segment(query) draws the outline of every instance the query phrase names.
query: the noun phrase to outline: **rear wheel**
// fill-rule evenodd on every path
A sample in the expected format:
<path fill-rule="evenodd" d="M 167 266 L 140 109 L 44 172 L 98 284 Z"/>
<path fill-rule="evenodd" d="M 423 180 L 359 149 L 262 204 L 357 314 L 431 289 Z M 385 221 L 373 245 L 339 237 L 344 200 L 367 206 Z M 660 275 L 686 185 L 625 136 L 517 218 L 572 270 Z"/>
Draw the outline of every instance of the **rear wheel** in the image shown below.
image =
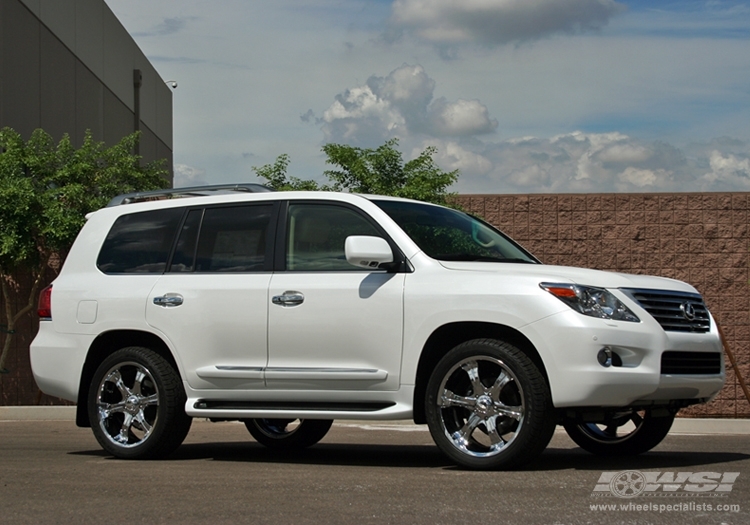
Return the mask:
<path fill-rule="evenodd" d="M 454 348 L 438 363 L 428 383 L 425 408 L 428 425 L 434 441 L 443 452 L 458 464 L 473 469 L 493 469 L 517 467 L 534 459 L 548 445 L 555 428 L 555 420 L 548 387 L 544 377 L 526 354 L 511 344 L 501 341 L 484 339 L 469 341 Z"/>
<path fill-rule="evenodd" d="M 252 436 L 260 443 L 270 448 L 279 449 L 302 449 L 318 443 L 327 433 L 332 426 L 333 420 L 287 419 L 248 419 L 243 421 Z"/>
<path fill-rule="evenodd" d="M 89 390 L 88 403 L 89 418 L 95 438 L 105 450 L 116 457 L 126 459 L 148 459 L 165 457 L 180 445 L 188 433 L 192 420 L 184 411 L 186 397 L 179 375 L 169 362 L 151 350 L 143 347 L 128 347 L 117 351 L 105 359 L 94 374 Z"/>
<path fill-rule="evenodd" d="M 659 444 L 667 435 L 674 421 L 674 415 L 662 417 L 653 417 L 650 411 L 626 410 L 601 423 L 585 423 L 570 419 L 564 422 L 564 428 L 573 441 L 585 450 L 594 454 L 605 456 L 636 455 L 650 450 Z"/>

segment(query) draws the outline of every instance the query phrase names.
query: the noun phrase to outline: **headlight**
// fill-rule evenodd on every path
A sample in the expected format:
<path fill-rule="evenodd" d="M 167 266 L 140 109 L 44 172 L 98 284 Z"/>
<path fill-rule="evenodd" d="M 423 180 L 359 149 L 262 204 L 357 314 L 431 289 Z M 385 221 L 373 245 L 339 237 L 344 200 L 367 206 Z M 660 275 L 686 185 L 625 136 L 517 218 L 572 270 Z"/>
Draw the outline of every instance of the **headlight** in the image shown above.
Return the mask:
<path fill-rule="evenodd" d="M 564 283 L 540 283 L 540 287 L 553 295 L 575 310 L 585 315 L 598 318 L 632 322 L 640 322 L 639 318 L 626 306 L 611 293 L 605 289 Z"/>

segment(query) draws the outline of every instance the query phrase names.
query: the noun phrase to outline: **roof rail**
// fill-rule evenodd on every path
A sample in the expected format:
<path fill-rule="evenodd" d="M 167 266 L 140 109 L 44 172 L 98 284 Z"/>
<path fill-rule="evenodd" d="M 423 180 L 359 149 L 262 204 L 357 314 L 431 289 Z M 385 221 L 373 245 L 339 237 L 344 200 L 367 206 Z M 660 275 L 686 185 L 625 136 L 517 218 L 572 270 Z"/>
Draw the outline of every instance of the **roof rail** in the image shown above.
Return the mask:
<path fill-rule="evenodd" d="M 172 188 L 150 191 L 137 192 L 119 195 L 115 197 L 108 203 L 106 207 L 112 207 L 127 204 L 146 201 L 168 199 L 179 197 L 207 196 L 213 194 L 237 192 L 256 193 L 275 191 L 263 185 L 254 183 L 240 183 L 238 184 L 231 184 L 209 185 L 190 187 L 176 188 Z"/>

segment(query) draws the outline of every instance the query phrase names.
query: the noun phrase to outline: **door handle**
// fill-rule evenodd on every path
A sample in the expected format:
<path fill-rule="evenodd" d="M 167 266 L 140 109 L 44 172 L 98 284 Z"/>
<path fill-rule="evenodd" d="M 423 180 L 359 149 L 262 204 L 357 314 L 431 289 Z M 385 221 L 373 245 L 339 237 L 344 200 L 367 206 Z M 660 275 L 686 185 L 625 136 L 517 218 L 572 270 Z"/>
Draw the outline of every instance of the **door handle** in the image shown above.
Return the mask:
<path fill-rule="evenodd" d="M 183 302 L 183 297 L 178 294 L 166 294 L 163 296 L 153 298 L 153 303 L 158 306 L 167 307 L 173 307 L 180 306 Z"/>
<path fill-rule="evenodd" d="M 272 299 L 273 304 L 274 304 L 286 307 L 296 306 L 302 304 L 304 301 L 304 296 L 301 292 L 293 291 L 286 291 L 281 295 L 273 296 Z"/>

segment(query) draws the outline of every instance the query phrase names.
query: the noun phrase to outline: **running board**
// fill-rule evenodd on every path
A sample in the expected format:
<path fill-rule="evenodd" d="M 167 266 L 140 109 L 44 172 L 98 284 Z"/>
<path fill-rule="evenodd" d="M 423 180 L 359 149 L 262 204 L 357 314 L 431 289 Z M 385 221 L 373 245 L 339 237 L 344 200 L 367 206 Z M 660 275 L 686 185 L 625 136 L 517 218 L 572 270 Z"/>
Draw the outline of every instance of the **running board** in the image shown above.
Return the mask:
<path fill-rule="evenodd" d="M 235 410 L 239 411 L 256 410 L 295 411 L 327 411 L 350 412 L 374 412 L 386 409 L 396 405 L 396 403 L 390 402 L 365 402 L 347 403 L 325 402 L 289 402 L 285 401 L 275 402 L 241 401 L 199 400 L 194 404 L 194 408 L 198 410 Z"/>

